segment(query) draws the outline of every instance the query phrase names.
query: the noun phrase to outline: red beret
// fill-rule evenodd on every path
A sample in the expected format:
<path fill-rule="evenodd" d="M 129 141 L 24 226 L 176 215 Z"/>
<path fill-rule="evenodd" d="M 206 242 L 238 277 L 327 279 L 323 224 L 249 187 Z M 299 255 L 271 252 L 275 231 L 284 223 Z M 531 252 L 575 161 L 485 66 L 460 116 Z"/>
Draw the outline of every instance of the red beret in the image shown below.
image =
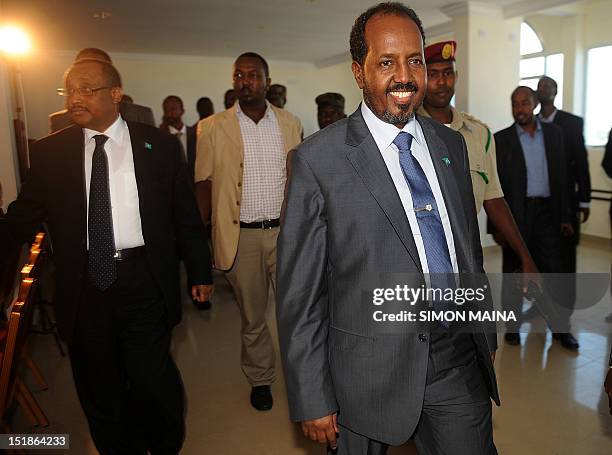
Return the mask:
<path fill-rule="evenodd" d="M 456 41 L 447 41 L 435 43 L 430 45 L 425 48 L 425 59 L 427 64 L 444 62 L 455 61 L 455 54 L 457 45 Z"/>

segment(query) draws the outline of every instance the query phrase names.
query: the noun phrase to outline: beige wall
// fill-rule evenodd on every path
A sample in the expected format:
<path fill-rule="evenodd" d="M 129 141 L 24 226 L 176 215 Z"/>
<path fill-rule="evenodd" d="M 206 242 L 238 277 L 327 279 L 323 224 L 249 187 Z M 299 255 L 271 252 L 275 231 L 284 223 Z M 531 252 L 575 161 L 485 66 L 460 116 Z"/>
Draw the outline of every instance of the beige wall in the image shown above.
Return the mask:
<path fill-rule="evenodd" d="M 192 124 L 198 119 L 195 104 L 199 96 L 211 97 L 216 111 L 223 110 L 223 94 L 231 85 L 232 58 L 172 56 L 168 55 L 112 54 L 113 61 L 123 76 L 124 91 L 132 96 L 137 103 L 149 106 L 153 109 L 156 121 L 160 123 L 162 114 L 161 103 L 166 95 L 175 94 L 182 98 L 186 107 L 185 123 Z M 317 130 L 315 96 L 327 91 L 340 91 L 347 99 L 347 112 L 351 112 L 359 102 L 360 95 L 350 70 L 350 62 L 345 62 L 321 69 L 309 64 L 269 61 L 272 82 L 286 85 L 288 90 L 288 102 L 285 108 L 301 118 L 307 136 Z M 75 51 L 65 52 L 53 52 L 31 56 L 24 64 L 24 80 L 30 132 L 31 137 L 43 137 L 48 131 L 47 117 L 49 113 L 63 108 L 63 99 L 56 94 L 55 89 L 61 87 L 63 71 L 71 64 Z"/>

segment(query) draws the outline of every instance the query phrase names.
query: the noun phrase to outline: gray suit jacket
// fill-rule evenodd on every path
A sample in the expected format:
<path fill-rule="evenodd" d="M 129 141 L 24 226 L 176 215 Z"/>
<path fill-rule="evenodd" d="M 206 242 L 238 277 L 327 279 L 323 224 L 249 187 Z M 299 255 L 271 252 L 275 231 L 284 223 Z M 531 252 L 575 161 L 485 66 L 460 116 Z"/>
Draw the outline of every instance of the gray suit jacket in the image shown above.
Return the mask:
<path fill-rule="evenodd" d="M 131 122 L 143 123 L 154 127 L 156 126 L 152 110 L 148 107 L 143 106 L 131 103 L 120 103 L 120 112 L 124 120 Z M 74 123 L 70 115 L 66 109 L 48 115 L 49 117 L 49 132 L 50 134 L 72 125 Z"/>
<path fill-rule="evenodd" d="M 318 418 L 339 411 L 339 421 L 355 432 L 385 443 L 397 445 L 406 441 L 414 431 L 420 416 L 425 389 L 429 347 L 417 333 L 383 334 L 373 330 L 371 299 L 364 298 L 364 289 L 378 273 L 422 273 L 417 249 L 401 201 L 382 157 L 359 109 L 348 118 L 341 120 L 305 140 L 294 154 L 283 223 L 278 242 L 277 283 L 277 316 L 281 350 L 286 379 L 291 418 L 296 421 Z M 482 253 L 465 143 L 461 135 L 429 119 L 418 116 L 432 156 L 452 226 L 460 273 L 482 273 Z M 497 348 L 495 333 L 487 337 L 484 332 L 473 335 L 480 365 L 492 398 L 498 403 L 496 380 L 489 353 Z M 442 160 L 449 157 L 453 165 L 447 167 Z"/>

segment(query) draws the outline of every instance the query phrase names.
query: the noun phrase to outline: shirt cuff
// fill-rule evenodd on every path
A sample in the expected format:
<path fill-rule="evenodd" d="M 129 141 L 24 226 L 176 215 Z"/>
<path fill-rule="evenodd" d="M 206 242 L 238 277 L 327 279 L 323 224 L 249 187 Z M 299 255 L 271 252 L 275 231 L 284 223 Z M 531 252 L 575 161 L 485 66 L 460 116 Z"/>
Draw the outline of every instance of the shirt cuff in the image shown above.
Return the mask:
<path fill-rule="evenodd" d="M 590 208 L 590 202 L 579 202 L 579 208 Z"/>

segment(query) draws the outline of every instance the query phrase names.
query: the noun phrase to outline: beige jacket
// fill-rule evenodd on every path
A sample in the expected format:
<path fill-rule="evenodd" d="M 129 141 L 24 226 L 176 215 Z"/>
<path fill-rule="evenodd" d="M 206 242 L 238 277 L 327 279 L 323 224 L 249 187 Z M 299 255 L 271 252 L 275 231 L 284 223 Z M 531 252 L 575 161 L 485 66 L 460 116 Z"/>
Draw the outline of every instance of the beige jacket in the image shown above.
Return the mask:
<path fill-rule="evenodd" d="M 232 267 L 237 251 L 240 229 L 240 208 L 242 192 L 243 160 L 243 144 L 235 106 L 200 121 L 197 128 L 197 146 L 195 166 L 195 182 L 210 180 L 212 184 L 212 239 L 214 254 L 214 268 L 228 270 Z M 286 154 L 302 141 L 302 128 L 300 120 L 289 112 L 269 105 L 273 110 L 278 122 L 283 140 Z"/>

